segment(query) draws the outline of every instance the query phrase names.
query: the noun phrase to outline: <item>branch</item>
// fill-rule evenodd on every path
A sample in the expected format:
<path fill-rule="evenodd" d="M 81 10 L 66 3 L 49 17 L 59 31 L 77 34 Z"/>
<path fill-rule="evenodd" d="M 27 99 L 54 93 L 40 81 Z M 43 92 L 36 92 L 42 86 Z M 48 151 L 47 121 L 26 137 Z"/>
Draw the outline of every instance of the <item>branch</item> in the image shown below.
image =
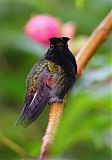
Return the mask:
<path fill-rule="evenodd" d="M 61 116 L 63 111 L 64 105 L 60 103 L 53 103 L 50 107 L 49 120 L 48 125 L 46 130 L 45 135 L 43 138 L 43 141 L 40 154 L 39 160 L 42 160 L 46 158 L 46 155 L 48 155 L 50 151 L 50 149 L 52 145 L 53 140 L 56 132 L 57 127 L 60 121 Z"/>
<path fill-rule="evenodd" d="M 96 29 L 92 34 L 88 40 L 82 48 L 78 53 L 76 56 L 77 68 L 77 74 L 79 77 L 82 73 L 85 67 L 89 60 L 92 56 L 97 48 L 101 45 L 108 36 L 109 34 L 112 30 L 112 11 L 109 12 L 109 13 L 99 26 Z M 51 146 L 53 142 L 57 127 L 60 121 L 61 116 L 63 111 L 64 105 L 65 104 L 55 103 L 50 106 L 49 120 L 45 135 L 43 138 L 43 141 L 40 154 L 39 160 L 44 160 L 48 156 Z"/>
<path fill-rule="evenodd" d="M 108 36 L 109 34 L 112 30 L 112 11 L 109 12 L 109 13 L 104 19 L 98 27 L 97 27 L 88 40 L 78 53 L 76 57 L 77 65 L 78 69 L 77 67 L 77 74 L 79 77 L 82 73 L 85 67 L 89 60 L 95 52 L 95 51 L 105 40 Z"/>
<path fill-rule="evenodd" d="M 0 132 L 0 142 L 2 143 L 11 149 L 15 152 L 20 156 L 23 158 L 28 158 L 30 156 L 31 159 L 31 156 L 29 155 L 18 145 L 7 137 L 5 136 Z"/>

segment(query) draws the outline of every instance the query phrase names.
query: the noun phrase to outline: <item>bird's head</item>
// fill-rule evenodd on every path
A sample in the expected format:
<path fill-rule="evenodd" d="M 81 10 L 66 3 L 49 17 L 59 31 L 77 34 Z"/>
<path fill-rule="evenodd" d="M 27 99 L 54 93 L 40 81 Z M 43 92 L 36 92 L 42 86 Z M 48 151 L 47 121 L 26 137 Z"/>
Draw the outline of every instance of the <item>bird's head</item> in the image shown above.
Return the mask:
<path fill-rule="evenodd" d="M 64 37 L 58 38 L 59 37 L 54 37 L 49 39 L 50 43 L 50 48 L 55 49 L 63 50 L 64 49 L 68 47 L 68 44 L 67 43 L 70 39 L 68 37 Z"/>

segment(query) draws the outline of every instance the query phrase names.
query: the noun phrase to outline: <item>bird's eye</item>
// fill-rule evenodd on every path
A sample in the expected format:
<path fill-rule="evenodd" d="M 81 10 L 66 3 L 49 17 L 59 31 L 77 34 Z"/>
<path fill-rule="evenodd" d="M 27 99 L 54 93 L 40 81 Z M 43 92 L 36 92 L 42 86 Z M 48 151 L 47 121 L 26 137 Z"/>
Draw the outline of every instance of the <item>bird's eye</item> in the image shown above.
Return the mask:
<path fill-rule="evenodd" d="M 54 48 L 54 45 L 51 44 L 50 47 L 53 48 Z"/>

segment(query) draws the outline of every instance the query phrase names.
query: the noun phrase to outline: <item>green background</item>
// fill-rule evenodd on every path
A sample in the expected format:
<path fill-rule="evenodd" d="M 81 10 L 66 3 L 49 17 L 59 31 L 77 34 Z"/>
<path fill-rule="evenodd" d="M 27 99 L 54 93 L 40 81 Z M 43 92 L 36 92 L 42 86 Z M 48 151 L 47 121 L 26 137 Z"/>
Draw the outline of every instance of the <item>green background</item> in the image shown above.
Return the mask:
<path fill-rule="evenodd" d="M 57 0 L 18 0 L 0 0 L 0 160 L 11 159 L 27 159 L 24 154 L 35 157 L 39 154 L 41 143 L 41 139 L 44 134 L 48 119 L 49 106 L 47 107 L 33 125 L 25 129 L 20 129 L 13 127 L 23 105 L 25 93 L 25 83 L 26 77 L 31 67 L 46 51 L 46 47 L 35 43 L 26 37 L 23 31 L 24 26 L 32 15 L 46 13 L 59 18 L 63 23 L 71 20 L 75 22 L 77 26 L 76 41 L 80 41 L 82 36 L 84 35 L 89 36 L 95 28 L 106 15 L 112 7 L 112 4 L 110 0 Z M 64 159 L 87 160 L 110 160 L 111 158 L 111 123 L 111 89 L 110 87 L 112 70 L 110 69 L 111 65 L 112 43 L 112 35 L 110 35 L 106 42 L 96 51 L 96 53 L 89 63 L 80 79 L 77 80 L 68 99 L 64 112 L 64 114 L 55 139 L 53 151 L 53 158 Z"/>

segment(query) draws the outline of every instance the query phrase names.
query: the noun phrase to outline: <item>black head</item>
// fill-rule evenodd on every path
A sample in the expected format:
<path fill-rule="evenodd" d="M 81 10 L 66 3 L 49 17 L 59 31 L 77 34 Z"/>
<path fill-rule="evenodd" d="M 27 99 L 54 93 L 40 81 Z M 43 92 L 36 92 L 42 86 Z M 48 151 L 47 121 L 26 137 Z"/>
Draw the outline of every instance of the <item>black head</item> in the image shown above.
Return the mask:
<path fill-rule="evenodd" d="M 67 37 L 63 37 L 57 38 L 59 37 L 54 37 L 49 39 L 50 43 L 50 47 L 53 48 L 51 47 L 55 48 L 59 47 L 58 48 L 68 47 L 68 44 L 67 43 L 70 39 Z"/>
<path fill-rule="evenodd" d="M 50 43 L 50 47 L 45 55 L 45 59 L 49 60 L 56 63 L 57 64 L 63 67 L 63 68 L 67 68 L 65 69 L 69 72 L 68 68 L 69 64 L 71 66 L 72 64 L 77 71 L 76 66 L 75 58 L 71 52 L 68 47 L 68 44 L 67 44 L 70 39 L 67 37 L 54 37 L 49 39 Z"/>

